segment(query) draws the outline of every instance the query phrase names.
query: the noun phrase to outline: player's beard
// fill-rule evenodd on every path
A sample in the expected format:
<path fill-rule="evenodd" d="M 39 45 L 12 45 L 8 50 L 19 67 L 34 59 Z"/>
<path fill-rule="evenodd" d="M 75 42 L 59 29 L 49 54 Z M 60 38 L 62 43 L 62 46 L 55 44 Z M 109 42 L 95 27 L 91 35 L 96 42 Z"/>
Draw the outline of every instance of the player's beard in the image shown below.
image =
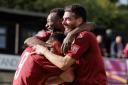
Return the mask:
<path fill-rule="evenodd" d="M 64 34 L 66 35 L 71 31 L 76 28 L 72 25 L 71 26 L 67 25 L 64 25 L 65 29 Z"/>

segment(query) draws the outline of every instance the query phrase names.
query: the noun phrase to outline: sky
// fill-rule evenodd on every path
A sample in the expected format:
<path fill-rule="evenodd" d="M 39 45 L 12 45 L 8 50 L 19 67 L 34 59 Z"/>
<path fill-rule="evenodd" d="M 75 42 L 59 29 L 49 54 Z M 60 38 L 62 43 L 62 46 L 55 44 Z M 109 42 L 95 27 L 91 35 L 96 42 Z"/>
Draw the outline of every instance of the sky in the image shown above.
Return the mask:
<path fill-rule="evenodd" d="M 128 5 L 128 0 L 119 0 L 120 5 L 121 4 Z"/>

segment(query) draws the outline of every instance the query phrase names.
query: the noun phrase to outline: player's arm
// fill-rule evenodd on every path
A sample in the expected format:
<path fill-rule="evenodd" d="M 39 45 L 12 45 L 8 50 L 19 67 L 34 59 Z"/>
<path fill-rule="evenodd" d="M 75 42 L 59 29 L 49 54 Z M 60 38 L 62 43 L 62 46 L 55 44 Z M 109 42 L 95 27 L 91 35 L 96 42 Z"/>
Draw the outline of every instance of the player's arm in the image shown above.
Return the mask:
<path fill-rule="evenodd" d="M 46 81 L 46 85 L 54 85 L 55 83 L 55 85 L 64 83 L 65 82 L 73 82 L 74 78 L 73 68 L 70 68 L 64 72 L 59 76 L 52 77 L 50 78 Z"/>
<path fill-rule="evenodd" d="M 44 47 L 46 43 L 43 41 L 35 37 L 32 37 L 28 38 L 24 41 L 24 45 L 25 44 L 29 46 L 33 46 L 39 44 L 40 45 L 44 45 Z"/>
<path fill-rule="evenodd" d="M 32 37 L 27 38 L 24 42 L 25 45 L 29 46 L 33 46 L 38 44 L 43 45 L 45 45 L 44 39 L 45 40 L 50 36 L 50 32 L 47 31 L 47 32 L 43 30 L 40 31 L 35 35 Z"/>
<path fill-rule="evenodd" d="M 86 23 L 85 23 L 76 28 L 67 34 L 66 38 L 64 40 L 61 48 L 62 48 L 63 53 L 65 53 L 69 48 L 70 47 L 73 40 L 75 36 L 79 33 L 83 31 L 90 31 L 94 29 L 95 28 L 95 24 L 92 22 L 88 22 Z"/>
<path fill-rule="evenodd" d="M 79 26 L 70 32 L 69 33 L 73 35 L 78 33 L 82 31 L 90 31 L 94 29 L 95 27 L 95 23 L 91 22 L 87 22 L 85 23 L 84 23 Z"/>
<path fill-rule="evenodd" d="M 76 60 L 77 59 L 85 52 L 86 52 L 90 45 L 90 38 L 87 38 L 91 35 L 87 33 L 88 34 L 84 33 L 86 34 L 81 35 L 82 37 L 77 36 L 79 37 L 75 39 L 74 43 L 73 43 L 71 48 L 67 54 L 67 55 L 64 56 L 58 55 L 55 54 L 50 52 L 46 47 L 39 45 L 34 46 L 35 48 L 36 53 L 44 55 L 48 60 L 59 68 L 63 70 L 66 70 L 74 64 Z"/>
<path fill-rule="evenodd" d="M 76 60 L 75 59 L 68 56 L 69 55 L 63 56 L 54 54 L 51 52 L 45 47 L 40 45 L 36 45 L 35 47 L 34 45 L 34 48 L 37 54 L 42 54 L 43 55 L 52 63 L 62 70 L 66 70 L 70 67 L 72 67 L 70 66 L 74 64 Z"/>

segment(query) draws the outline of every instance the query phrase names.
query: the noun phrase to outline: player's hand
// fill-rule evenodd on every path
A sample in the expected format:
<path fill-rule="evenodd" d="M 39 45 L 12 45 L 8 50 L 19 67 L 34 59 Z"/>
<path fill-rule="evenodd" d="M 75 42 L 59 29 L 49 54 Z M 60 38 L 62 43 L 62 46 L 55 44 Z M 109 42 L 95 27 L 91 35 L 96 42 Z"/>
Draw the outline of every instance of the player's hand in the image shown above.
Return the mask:
<path fill-rule="evenodd" d="M 24 44 L 30 46 L 31 44 L 32 37 L 28 38 L 24 41 Z"/>
<path fill-rule="evenodd" d="M 29 37 L 31 38 L 26 39 L 24 43 L 25 44 L 29 46 L 32 46 L 40 44 L 38 45 L 44 45 L 46 44 L 42 41 L 34 37 Z"/>
<path fill-rule="evenodd" d="M 34 48 L 35 53 L 43 55 L 48 49 L 47 48 L 47 47 L 40 45 L 35 45 L 34 47 L 33 45 L 33 50 Z"/>
<path fill-rule="evenodd" d="M 33 37 L 29 37 L 31 38 L 27 38 L 24 42 L 24 44 L 27 44 L 29 46 L 33 46 L 37 44 L 38 42 L 39 44 L 39 40 Z"/>
<path fill-rule="evenodd" d="M 66 53 L 67 51 L 70 47 L 72 42 L 73 42 L 75 35 L 73 33 L 69 32 L 63 42 L 61 48 L 63 53 Z"/>

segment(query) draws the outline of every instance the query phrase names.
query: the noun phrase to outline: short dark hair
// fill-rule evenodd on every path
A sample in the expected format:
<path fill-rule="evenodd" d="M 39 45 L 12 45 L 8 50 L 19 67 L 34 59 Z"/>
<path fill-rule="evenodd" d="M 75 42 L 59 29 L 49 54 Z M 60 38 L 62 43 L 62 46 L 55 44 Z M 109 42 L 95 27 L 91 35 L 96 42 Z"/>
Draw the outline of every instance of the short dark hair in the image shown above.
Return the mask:
<path fill-rule="evenodd" d="M 64 9 L 62 8 L 55 8 L 51 10 L 50 13 L 57 13 L 57 16 L 59 16 L 59 18 L 63 18 L 64 13 Z"/>
<path fill-rule="evenodd" d="M 65 7 L 65 12 L 68 11 L 66 12 L 71 12 L 75 13 L 75 16 L 78 17 L 82 17 L 84 22 L 85 20 L 86 22 L 87 13 L 86 9 L 82 6 L 79 4 L 73 4 Z"/>
<path fill-rule="evenodd" d="M 54 32 L 50 37 L 49 39 L 52 39 L 57 40 L 61 43 L 63 43 L 63 41 L 65 37 L 64 33 L 60 32 Z"/>

